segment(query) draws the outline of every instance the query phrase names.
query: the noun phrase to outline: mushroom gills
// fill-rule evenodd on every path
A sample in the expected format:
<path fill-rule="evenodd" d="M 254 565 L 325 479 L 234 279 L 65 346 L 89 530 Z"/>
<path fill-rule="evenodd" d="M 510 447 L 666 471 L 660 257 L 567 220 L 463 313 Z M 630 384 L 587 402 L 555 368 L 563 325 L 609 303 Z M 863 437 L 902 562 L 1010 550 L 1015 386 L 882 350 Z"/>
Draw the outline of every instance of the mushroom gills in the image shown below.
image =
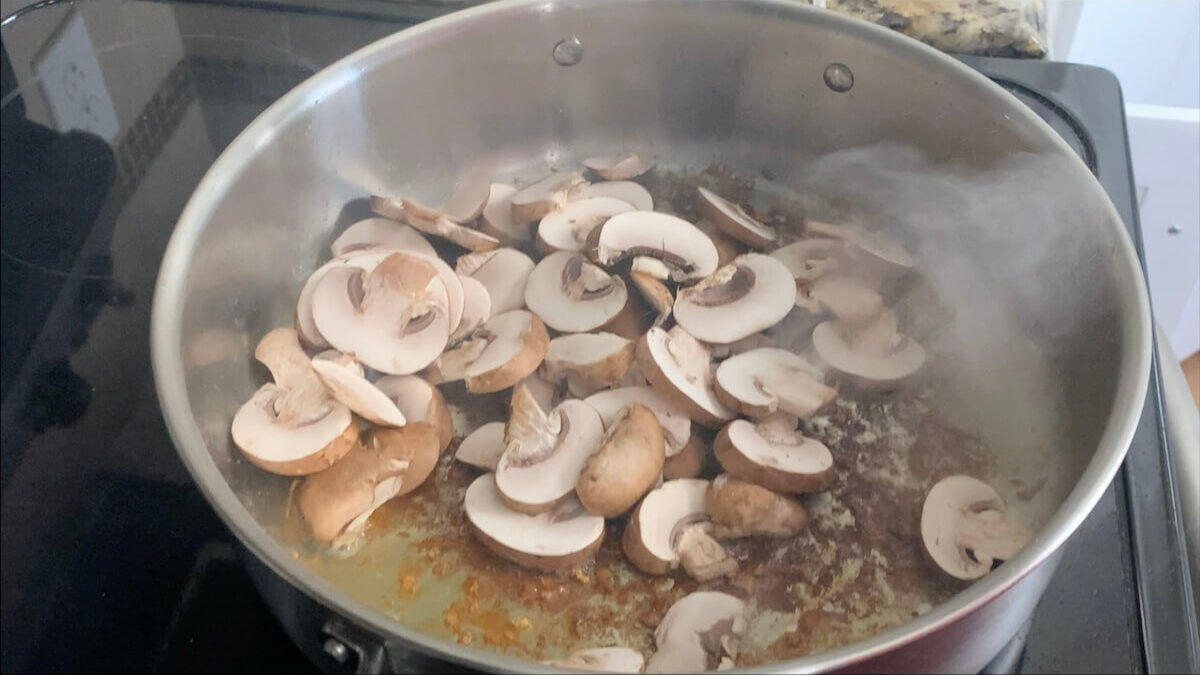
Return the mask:
<path fill-rule="evenodd" d="M 698 339 L 711 343 L 725 344 L 739 340 L 775 325 L 789 313 L 794 305 L 796 292 L 794 280 L 784 264 L 769 256 L 758 254 L 745 254 L 693 286 L 679 289 L 673 308 L 677 323 Z"/>

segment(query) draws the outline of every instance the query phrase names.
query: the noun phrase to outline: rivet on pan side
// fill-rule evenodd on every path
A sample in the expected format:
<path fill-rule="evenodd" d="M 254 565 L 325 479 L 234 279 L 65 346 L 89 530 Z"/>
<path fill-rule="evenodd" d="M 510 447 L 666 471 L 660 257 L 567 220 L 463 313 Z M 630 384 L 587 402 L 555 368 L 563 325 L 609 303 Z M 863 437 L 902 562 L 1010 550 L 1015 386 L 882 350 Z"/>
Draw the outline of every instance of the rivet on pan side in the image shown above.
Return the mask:
<path fill-rule="evenodd" d="M 572 66 L 577 64 L 582 60 L 583 54 L 583 48 L 579 38 L 572 36 L 561 40 L 553 47 L 552 56 L 555 62 L 560 65 L 566 67 Z"/>
<path fill-rule="evenodd" d="M 854 75 L 847 65 L 839 63 L 832 63 L 825 68 L 823 74 L 823 78 L 826 85 L 832 90 L 838 92 L 844 92 L 848 91 L 853 87 L 854 81 Z"/>

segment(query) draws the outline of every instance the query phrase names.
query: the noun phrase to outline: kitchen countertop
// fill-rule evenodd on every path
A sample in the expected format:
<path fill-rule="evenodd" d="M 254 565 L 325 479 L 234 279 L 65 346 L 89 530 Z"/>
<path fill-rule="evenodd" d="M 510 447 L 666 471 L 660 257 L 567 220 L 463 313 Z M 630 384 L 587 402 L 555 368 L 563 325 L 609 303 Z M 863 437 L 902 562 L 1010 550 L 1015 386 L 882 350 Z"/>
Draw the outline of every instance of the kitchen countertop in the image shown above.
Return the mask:
<path fill-rule="evenodd" d="M 823 2 L 817 0 L 814 5 L 824 4 L 828 9 L 877 23 L 915 38 L 943 51 L 962 54 L 1032 58 L 1044 58 L 1047 53 L 1047 34 L 1046 7 L 1043 0 L 829 0 Z"/>

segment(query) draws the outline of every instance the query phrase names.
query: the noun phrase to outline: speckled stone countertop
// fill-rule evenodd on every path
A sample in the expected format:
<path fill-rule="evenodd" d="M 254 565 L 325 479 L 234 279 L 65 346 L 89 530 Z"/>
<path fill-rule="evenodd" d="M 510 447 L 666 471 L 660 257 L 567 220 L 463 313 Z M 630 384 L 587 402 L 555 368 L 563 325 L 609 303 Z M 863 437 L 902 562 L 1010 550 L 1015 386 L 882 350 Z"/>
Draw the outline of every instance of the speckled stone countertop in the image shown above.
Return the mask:
<path fill-rule="evenodd" d="M 913 37 L 943 51 L 955 53 L 1028 58 L 1045 58 L 1047 51 L 1046 9 L 1044 0 L 813 0 L 812 4 L 879 24 Z"/>

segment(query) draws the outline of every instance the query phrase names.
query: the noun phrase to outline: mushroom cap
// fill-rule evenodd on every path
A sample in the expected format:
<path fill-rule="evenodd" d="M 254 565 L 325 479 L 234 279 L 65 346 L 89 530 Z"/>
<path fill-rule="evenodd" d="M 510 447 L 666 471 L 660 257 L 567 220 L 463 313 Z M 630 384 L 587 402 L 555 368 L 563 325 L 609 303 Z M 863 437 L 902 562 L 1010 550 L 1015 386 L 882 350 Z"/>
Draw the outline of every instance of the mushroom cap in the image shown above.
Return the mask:
<path fill-rule="evenodd" d="M 940 569 L 958 579 L 967 580 L 977 579 L 990 572 L 996 560 L 1005 559 L 1028 541 L 1029 533 L 1022 527 L 1008 523 L 1003 516 L 1006 506 L 1002 497 L 988 484 L 972 477 L 957 475 L 945 478 L 935 484 L 928 494 L 923 505 L 920 524 L 923 547 L 930 558 Z M 972 539 L 980 539 L 985 546 L 972 546 Z"/>
<path fill-rule="evenodd" d="M 444 451 L 453 438 L 453 424 L 449 409 L 440 391 L 421 377 L 413 375 L 386 375 L 375 381 L 374 386 L 390 399 L 409 422 L 422 422 L 433 426 L 438 433 L 439 439 L 439 451 Z"/>
<path fill-rule="evenodd" d="M 827 238 L 815 238 L 811 239 L 801 239 L 773 251 L 770 255 L 783 263 L 791 272 L 794 278 L 800 282 L 812 282 L 836 268 L 845 252 L 846 244 L 843 240 Z"/>
<path fill-rule="evenodd" d="M 358 430 L 348 408 L 338 402 L 329 402 L 324 413 L 306 423 L 291 425 L 280 423 L 274 411 L 274 404 L 282 392 L 274 383 L 263 384 L 235 415 L 231 429 L 233 440 L 250 462 L 269 472 L 289 476 L 307 475 L 328 468 L 345 455 L 354 445 L 358 437 Z"/>
<path fill-rule="evenodd" d="M 394 427 L 406 424 L 406 417 L 393 401 L 383 392 L 365 378 L 360 365 L 353 361 L 349 364 L 343 364 L 333 360 L 319 358 L 312 360 L 312 366 L 334 398 L 349 408 L 352 412 L 377 425 Z"/>
<path fill-rule="evenodd" d="M 570 378 L 592 387 L 601 388 L 615 383 L 622 377 L 633 361 L 636 343 L 611 333 L 599 332 L 595 333 L 577 333 L 560 336 L 550 341 L 540 372 L 544 378 L 552 382 Z"/>
<path fill-rule="evenodd" d="M 803 506 L 795 501 L 758 485 L 740 480 L 727 474 L 721 474 L 712 481 L 706 493 L 706 511 L 714 524 L 714 535 L 719 539 L 751 536 L 788 537 L 797 535 L 807 523 L 807 513 Z"/>
<path fill-rule="evenodd" d="M 850 244 L 849 253 L 854 258 L 875 265 L 882 271 L 890 273 L 905 273 L 913 267 L 914 262 L 910 254 L 900 245 L 882 233 L 869 231 L 858 227 L 843 225 L 835 225 L 811 220 L 806 223 L 806 231 L 824 237 L 840 239 Z"/>
<path fill-rule="evenodd" d="M 609 266 L 629 256 L 645 256 L 658 258 L 671 267 L 673 281 L 684 281 L 706 277 L 716 271 L 718 258 L 716 249 L 709 237 L 690 223 L 676 216 L 652 211 L 628 211 L 612 217 L 602 227 L 597 240 L 596 257 L 601 264 Z"/>
<path fill-rule="evenodd" d="M 488 173 L 477 168 L 466 172 L 457 179 L 451 194 L 447 200 L 441 211 L 452 222 L 461 224 L 473 221 L 480 216 L 489 200 L 491 184 Z"/>
<path fill-rule="evenodd" d="M 663 617 L 655 631 L 656 651 L 647 664 L 646 673 L 699 672 L 716 668 L 736 650 L 730 643 L 746 631 L 746 602 L 727 593 L 715 591 L 696 591 L 685 596 L 672 605 Z"/>
<path fill-rule="evenodd" d="M 707 519 L 705 512 L 705 497 L 708 484 L 706 480 L 686 478 L 667 481 L 647 494 L 632 514 L 625 528 L 622 538 L 622 548 L 632 564 L 643 572 L 654 575 L 666 574 L 679 564 L 679 556 L 676 550 L 677 541 L 684 526 Z"/>
<path fill-rule="evenodd" d="M 513 386 L 535 371 L 541 363 L 547 351 L 549 338 L 542 321 L 535 315 L 525 310 L 514 310 L 491 317 L 477 332 L 489 336 L 488 344 L 475 360 L 466 367 L 465 376 L 467 390 L 473 393 L 488 393 L 502 390 Z"/>
<path fill-rule="evenodd" d="M 519 388 L 514 395 L 513 412 L 505 432 L 506 446 L 496 469 L 496 482 L 505 502 L 513 509 L 528 513 L 542 513 L 553 508 L 573 493 L 577 479 L 591 454 L 604 435 L 603 425 L 596 411 L 582 401 L 573 399 L 564 401 L 547 415 L 539 410 L 527 413 L 517 393 L 527 391 Z"/>
<path fill-rule="evenodd" d="M 630 274 L 630 280 L 644 302 L 657 314 L 652 326 L 659 326 L 670 317 L 674 301 L 674 297 L 670 289 L 659 279 L 649 274 L 633 270 Z"/>
<path fill-rule="evenodd" d="M 746 337 L 775 325 L 790 312 L 795 302 L 795 282 L 787 268 L 776 259 L 760 254 L 745 254 L 696 284 L 679 290 L 674 305 L 674 313 L 677 323 L 698 339 L 712 343 L 726 344 Z"/>
<path fill-rule="evenodd" d="M 628 181 L 607 181 L 596 183 L 584 183 L 572 188 L 568 194 L 568 201 L 598 197 L 609 197 L 619 199 L 628 203 L 635 209 L 641 211 L 653 211 L 654 203 L 651 195 L 648 190 L 636 182 Z"/>
<path fill-rule="evenodd" d="M 584 179 L 578 172 L 556 172 L 518 191 L 511 199 L 511 216 L 514 224 L 527 224 L 542 217 L 566 203 L 569 190 L 577 185 L 584 183 Z"/>
<path fill-rule="evenodd" d="M 779 410 L 798 417 L 808 417 L 835 399 L 838 391 L 823 384 L 821 371 L 797 354 L 783 349 L 764 347 L 731 356 L 717 367 L 713 387 L 718 399 L 726 406 L 750 417 L 761 417 Z"/>
<path fill-rule="evenodd" d="M 698 197 L 697 204 L 703 216 L 730 236 L 752 247 L 763 248 L 774 244 L 778 238 L 774 230 L 751 217 L 741 206 L 722 197 L 703 187 L 698 187 Z"/>
<path fill-rule="evenodd" d="M 641 404 L 633 403 L 626 407 L 608 427 L 602 440 L 587 460 L 576 482 L 576 492 L 581 502 L 589 512 L 608 518 L 614 518 L 628 511 L 661 478 L 665 455 L 665 445 L 662 430 L 654 413 Z"/>
<path fill-rule="evenodd" d="M 372 194 L 370 201 L 372 211 L 381 216 L 406 222 L 419 231 L 442 238 L 471 251 L 486 251 L 499 247 L 499 239 L 456 223 L 443 214 L 408 198 L 403 198 L 399 201 Z"/>
<path fill-rule="evenodd" d="M 482 425 L 463 439 L 455 453 L 455 459 L 462 462 L 487 471 L 495 471 L 505 447 L 504 436 L 505 423 L 501 422 L 493 422 Z"/>
<path fill-rule="evenodd" d="M 471 276 L 456 275 L 462 290 L 463 298 L 463 311 L 459 322 L 449 339 L 450 344 L 454 344 L 470 334 L 490 318 L 492 310 L 491 298 L 486 287 L 478 280 Z"/>
<path fill-rule="evenodd" d="M 507 245 L 529 240 L 532 233 L 528 223 L 520 224 L 514 223 L 512 219 L 512 197 L 517 193 L 517 189 L 513 186 L 501 183 L 492 183 L 490 187 L 488 201 L 482 212 L 481 228 Z"/>
<path fill-rule="evenodd" d="M 653 388 L 664 396 L 674 405 L 685 412 L 690 419 L 705 426 L 717 427 L 735 415 L 718 400 L 712 388 L 712 363 L 706 348 L 677 326 L 669 332 L 661 328 L 651 328 L 638 344 L 636 358 L 641 371 Z"/>
<path fill-rule="evenodd" d="M 537 264 L 529 276 L 525 291 L 525 305 L 553 329 L 562 332 L 585 332 L 599 328 L 615 318 L 626 305 L 628 294 L 623 280 L 606 272 L 602 268 L 587 261 L 579 252 L 561 251 L 545 257 Z"/>
<path fill-rule="evenodd" d="M 604 533 L 604 518 L 587 513 L 577 501 L 572 499 L 558 509 L 537 515 L 530 515 L 512 510 L 505 503 L 498 488 L 496 474 L 484 474 L 471 483 L 464 496 L 464 510 L 476 534 L 484 545 L 500 556 L 521 565 L 537 570 L 549 572 L 573 566 L 589 559 L 600 546 Z"/>
<path fill-rule="evenodd" d="M 839 321 L 827 321 L 817 325 L 812 334 L 812 343 L 816 356 L 831 368 L 865 386 L 888 386 L 914 374 L 924 364 L 926 357 L 925 349 L 913 339 L 894 332 L 894 317 L 893 319 L 891 344 L 878 348 L 871 348 L 856 336 L 863 331 Z M 885 318 L 892 313 L 886 309 L 881 316 Z"/>
<path fill-rule="evenodd" d="M 606 672 L 629 673 L 640 673 L 644 666 L 645 660 L 641 652 L 628 647 L 612 646 L 583 649 L 574 651 L 564 658 L 548 660 L 543 663 L 554 667 Z"/>
<path fill-rule="evenodd" d="M 824 444 L 793 431 L 777 433 L 762 424 L 756 425 L 745 420 L 735 420 L 724 427 L 718 434 L 714 442 L 714 455 L 723 468 L 733 476 L 778 492 L 795 493 L 817 492 L 827 489 L 834 479 L 832 454 Z"/>
<path fill-rule="evenodd" d="M 405 250 L 432 256 L 437 256 L 433 247 L 417 230 L 406 224 L 382 217 L 371 217 L 356 222 L 350 226 L 335 239 L 331 245 L 331 254 L 336 258 L 377 249 L 386 249 Z"/>
<path fill-rule="evenodd" d="M 597 392 L 583 400 L 598 413 L 606 429 L 610 426 L 624 408 L 635 403 L 643 405 L 654 413 L 664 433 L 667 457 L 671 457 L 682 451 L 692 437 L 691 428 L 691 421 L 684 411 L 670 402 L 670 400 L 649 386 L 629 386 Z"/>
<path fill-rule="evenodd" d="M 456 262 L 456 270 L 460 275 L 469 276 L 481 282 L 488 291 L 491 301 L 493 315 L 524 307 L 527 279 L 536 265 L 526 254 L 511 248 L 501 248 L 493 251 L 468 254 L 459 257 Z"/>
<path fill-rule="evenodd" d="M 636 152 L 619 155 L 595 156 L 584 159 L 583 164 L 586 168 L 598 174 L 607 181 L 625 181 L 643 174 L 653 167 L 653 163 L 645 162 Z"/>
<path fill-rule="evenodd" d="M 537 228 L 538 244 L 540 249 L 547 252 L 560 251 L 584 251 L 591 230 L 604 224 L 608 219 L 617 214 L 633 210 L 632 205 L 620 199 L 609 197 L 595 197 L 567 202 L 561 209 L 546 214 L 541 220 Z"/>
<path fill-rule="evenodd" d="M 686 444 L 673 455 L 668 455 L 664 464 L 662 477 L 664 481 L 686 478 L 697 478 L 703 473 L 706 452 L 704 443 L 698 435 L 692 435 Z"/>

